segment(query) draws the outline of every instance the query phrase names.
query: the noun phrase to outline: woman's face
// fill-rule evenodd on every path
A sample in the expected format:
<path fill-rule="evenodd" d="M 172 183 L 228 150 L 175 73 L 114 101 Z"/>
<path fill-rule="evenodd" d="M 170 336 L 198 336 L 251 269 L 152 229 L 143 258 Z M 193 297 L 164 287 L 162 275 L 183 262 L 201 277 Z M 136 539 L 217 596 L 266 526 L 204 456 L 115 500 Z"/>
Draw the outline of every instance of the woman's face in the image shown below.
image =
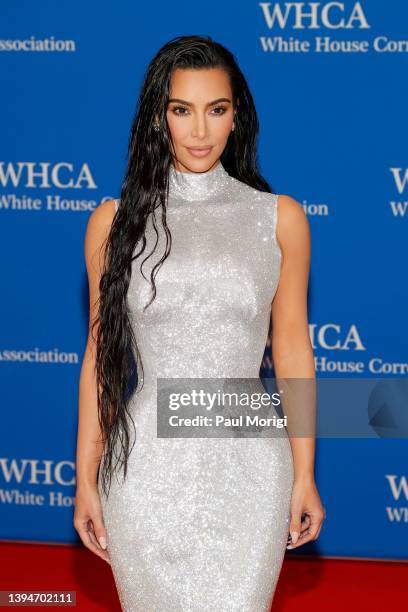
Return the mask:
<path fill-rule="evenodd" d="M 174 144 L 172 151 L 174 167 L 178 170 L 184 172 L 204 172 L 216 165 L 225 147 L 232 128 L 235 113 L 233 105 L 232 92 L 227 72 L 219 68 L 203 69 L 177 69 L 173 72 L 170 85 L 170 93 L 166 116 Z M 201 149 L 202 153 L 196 150 Z"/>

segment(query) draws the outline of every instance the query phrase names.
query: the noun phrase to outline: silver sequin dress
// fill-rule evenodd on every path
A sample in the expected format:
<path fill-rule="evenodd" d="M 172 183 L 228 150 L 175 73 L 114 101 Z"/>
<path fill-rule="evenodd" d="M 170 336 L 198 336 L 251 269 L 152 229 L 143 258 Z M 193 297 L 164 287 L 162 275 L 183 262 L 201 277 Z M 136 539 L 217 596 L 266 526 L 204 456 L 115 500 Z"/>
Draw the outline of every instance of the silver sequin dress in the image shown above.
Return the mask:
<path fill-rule="evenodd" d="M 141 258 L 134 260 L 127 302 L 144 369 L 143 389 L 133 397 L 130 408 L 136 429 L 136 441 L 130 456 L 127 479 L 114 476 L 108 498 L 104 496 L 99 485 L 112 569 L 122 608 L 126 612 L 269 612 L 287 545 L 290 516 L 290 502 L 294 477 L 292 452 L 287 434 L 272 438 L 157 438 L 157 377 L 258 378 L 267 339 L 271 305 L 279 281 L 281 254 L 275 235 L 278 209 L 278 195 L 258 191 L 230 176 L 221 163 L 204 173 L 182 173 L 170 167 L 167 221 L 172 239 L 170 254 L 155 277 L 157 292 L 155 299 L 143 313 L 143 307 L 150 299 L 150 270 L 163 254 L 166 241 L 159 214 L 157 223 L 159 238 L 155 253 L 143 264 L 144 278 L 140 271 L 140 261 L 155 248 L 156 235 L 151 217 L 146 230 L 147 247 Z"/>

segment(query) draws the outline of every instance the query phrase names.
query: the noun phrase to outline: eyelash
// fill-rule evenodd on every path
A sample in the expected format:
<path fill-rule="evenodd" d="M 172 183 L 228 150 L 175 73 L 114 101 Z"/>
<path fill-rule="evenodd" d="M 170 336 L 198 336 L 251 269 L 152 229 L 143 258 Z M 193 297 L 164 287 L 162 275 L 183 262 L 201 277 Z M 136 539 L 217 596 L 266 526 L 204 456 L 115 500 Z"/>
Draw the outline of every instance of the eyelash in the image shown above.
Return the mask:
<path fill-rule="evenodd" d="M 178 113 L 174 111 L 181 110 L 189 110 L 185 107 L 179 106 L 177 106 L 172 109 L 173 114 L 180 116 L 186 115 L 188 113 Z M 220 109 L 224 112 L 220 113 L 215 113 L 215 115 L 221 116 L 225 114 L 227 112 L 227 108 L 226 108 L 222 106 L 217 106 L 219 107 L 214 107 L 213 111 L 214 110 Z"/>

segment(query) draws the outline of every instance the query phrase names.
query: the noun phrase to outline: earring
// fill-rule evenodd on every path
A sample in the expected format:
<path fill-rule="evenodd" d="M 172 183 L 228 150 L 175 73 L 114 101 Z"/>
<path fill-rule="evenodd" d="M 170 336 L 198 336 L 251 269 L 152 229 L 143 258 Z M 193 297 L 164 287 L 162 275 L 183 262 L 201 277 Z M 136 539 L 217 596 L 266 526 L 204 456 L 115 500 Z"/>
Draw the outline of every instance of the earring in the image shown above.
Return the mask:
<path fill-rule="evenodd" d="M 233 122 L 232 126 L 232 130 L 230 131 L 234 131 L 235 127 L 235 123 Z"/>
<path fill-rule="evenodd" d="M 159 124 L 155 123 L 153 124 L 153 128 L 156 132 L 160 130 L 160 128 Z"/>

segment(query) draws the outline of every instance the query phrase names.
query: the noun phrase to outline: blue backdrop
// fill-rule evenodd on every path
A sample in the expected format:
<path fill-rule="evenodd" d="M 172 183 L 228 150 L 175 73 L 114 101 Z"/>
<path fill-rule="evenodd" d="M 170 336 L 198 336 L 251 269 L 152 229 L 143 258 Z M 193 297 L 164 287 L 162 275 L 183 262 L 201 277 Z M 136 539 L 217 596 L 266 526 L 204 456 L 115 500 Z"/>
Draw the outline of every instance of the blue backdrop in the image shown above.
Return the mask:
<path fill-rule="evenodd" d="M 163 0 L 142 4 L 128 0 L 88 2 L 3 0 L 1 4 L 0 87 L 0 204 L 2 280 L 0 358 L 2 420 L 0 462 L 0 539 L 63 542 L 78 542 L 72 523 L 74 494 L 78 380 L 87 331 L 88 293 L 83 248 L 84 232 L 90 213 L 102 200 L 119 196 L 130 126 L 143 74 L 154 53 L 170 38 L 183 34 L 209 35 L 227 46 L 235 55 L 252 89 L 260 120 L 259 158 L 262 172 L 276 193 L 292 195 L 306 208 L 312 235 L 312 257 L 309 296 L 309 319 L 318 376 L 407 378 L 406 284 L 408 179 L 406 102 L 408 98 L 407 49 L 408 5 L 405 0 L 319 3 L 234 1 L 206 4 L 180 0 L 175 4 Z M 318 541 L 287 554 L 310 553 L 330 556 L 408 558 L 408 520 L 407 439 L 318 438 L 316 442 L 316 479 L 328 515 Z M 270 372 L 270 349 L 266 347 L 263 374 Z"/>

